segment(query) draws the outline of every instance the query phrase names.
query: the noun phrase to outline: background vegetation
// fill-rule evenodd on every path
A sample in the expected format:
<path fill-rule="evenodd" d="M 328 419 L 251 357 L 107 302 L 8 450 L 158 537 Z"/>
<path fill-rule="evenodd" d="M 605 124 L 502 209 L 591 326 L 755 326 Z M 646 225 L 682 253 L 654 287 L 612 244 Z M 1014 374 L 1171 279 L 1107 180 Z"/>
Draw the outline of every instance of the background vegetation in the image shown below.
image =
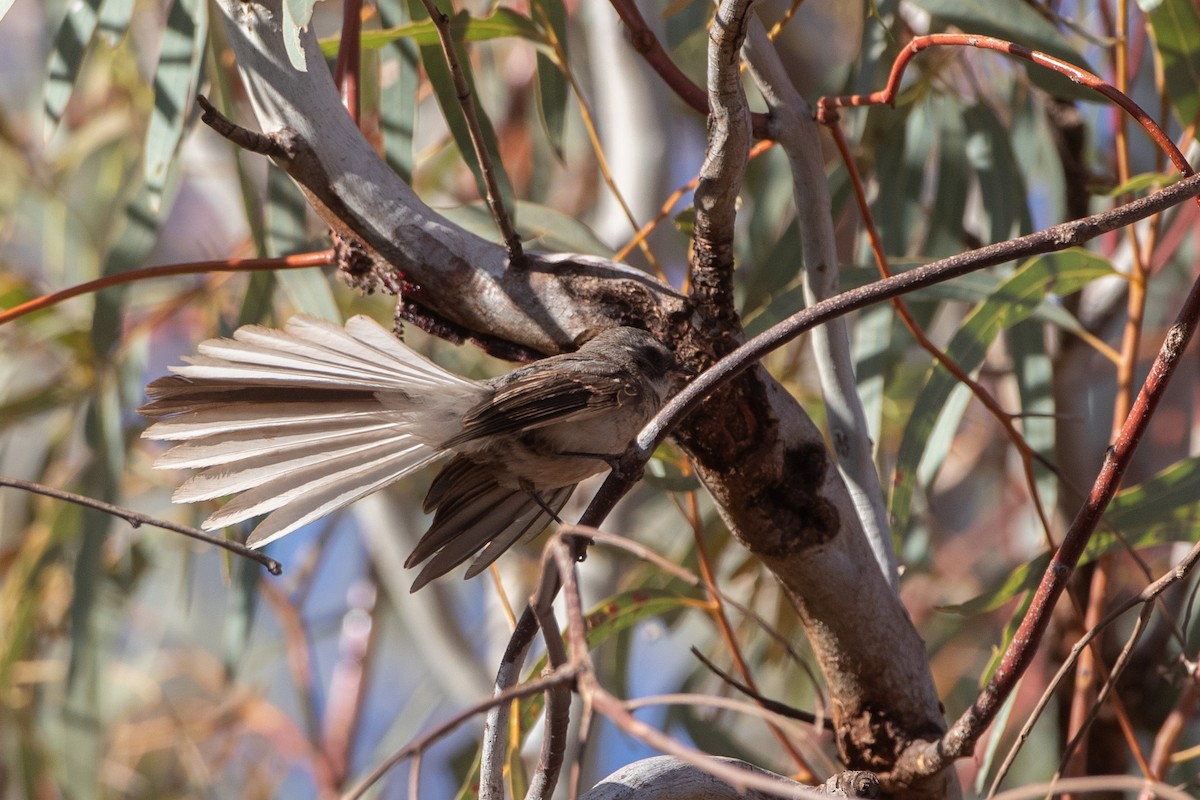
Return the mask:
<path fill-rule="evenodd" d="M 421 531 L 423 478 L 393 488 L 274 546 L 283 577 L 184 538 L 12 488 L 0 488 L 0 798 L 335 796 L 432 723 L 485 696 L 513 614 L 529 594 L 538 547 L 508 555 L 491 579 L 447 580 L 411 596 L 402 560 Z M 1197 268 L 1196 208 L 1190 204 L 1076 250 L 992 269 L 904 298 L 914 321 L 979 386 L 975 394 L 936 363 L 886 303 L 853 318 L 857 376 L 903 569 L 901 597 L 927 644 L 931 671 L 951 720 L 976 696 L 1100 461 Z M 197 90 L 250 119 L 232 63 L 205 0 L 88 0 L 84 2 L 0 2 L 0 308 L 12 308 L 51 291 L 150 265 L 284 255 L 326 249 L 329 240 L 288 178 L 197 124 Z M 692 221 L 687 188 L 704 152 L 705 120 L 673 96 L 630 49 L 608 5 L 539 2 L 456 4 L 476 87 L 527 249 L 620 256 L 678 283 L 684 274 Z M 845 111 L 841 124 L 867 186 L 883 246 L 895 270 L 1091 213 L 1171 180 L 1169 162 L 1130 121 L 1095 93 L 994 53 L 959 48 L 928 51 L 911 65 L 895 108 Z M 179 475 L 151 471 L 156 446 L 140 440 L 142 387 L 204 339 L 247 322 L 280 323 L 292 314 L 392 316 L 391 299 L 360 296 L 317 269 L 147 279 L 73 300 L 0 326 L 0 473 L 192 524 L 207 510 L 169 506 Z M 811 711 L 823 702 L 792 608 L 755 559 L 732 540 L 680 454 L 664 446 L 642 487 L 606 525 L 713 582 L 756 614 L 752 617 L 630 553 L 597 547 L 584 569 L 605 682 L 627 698 L 676 692 L 738 694 L 698 657 L 730 670 L 737 652 L 764 696 Z M 1191 157 L 1200 102 L 1200 14 L 1192 0 L 1139 3 L 808 3 L 764 3 L 761 10 L 806 97 L 879 89 L 898 47 L 913 34 L 953 29 L 1000 36 L 1088 67 L 1139 100 Z M 1200 532 L 1200 369 L 1190 353 L 1166 399 L 1042 651 L 974 760 L 957 765 L 966 794 L 982 793 L 1065 653 L 1097 618 L 1178 562 Z M 427 27 L 408 25 L 408 6 L 383 0 L 366 8 L 364 37 L 361 126 L 403 178 L 451 219 L 494 239 Z M 1197 787 L 1200 729 L 1193 720 L 1197 635 L 1190 575 L 1156 605 L 1120 683 L 1087 733 L 1087 774 L 1143 774 Z M 777 147 L 752 159 L 740 199 L 736 292 L 748 332 L 759 332 L 802 306 L 791 176 Z M 649 707 L 642 718 L 709 752 L 737 756 L 782 773 L 822 777 L 837 770 L 829 735 L 682 702 Z M 1049 779 L 1095 695 L 1080 677 L 1038 719 L 1005 785 Z M 848 174 L 831 145 L 827 162 L 846 289 L 877 278 Z M 702 83 L 710 4 L 685 0 L 645 8 L 674 61 Z M 469 724 L 422 759 L 422 796 L 448 797 L 470 776 L 480 728 Z M 818 421 L 825 415 L 807 342 L 773 352 L 765 364 Z M 614 729 L 601 726 L 582 755 L 592 780 L 650 751 Z M 505 364 L 408 329 L 408 341 L 462 375 L 496 375 Z M 1132 614 L 1107 629 L 1094 676 L 1099 683 L 1134 626 Z M 379 796 L 403 797 L 411 764 L 389 772 Z M 317 30 L 337 33 L 340 3 L 318 4 Z M 628 246 L 639 227 L 658 219 L 644 247 Z M 981 392 L 1007 413 L 999 420 L 979 399 Z"/>

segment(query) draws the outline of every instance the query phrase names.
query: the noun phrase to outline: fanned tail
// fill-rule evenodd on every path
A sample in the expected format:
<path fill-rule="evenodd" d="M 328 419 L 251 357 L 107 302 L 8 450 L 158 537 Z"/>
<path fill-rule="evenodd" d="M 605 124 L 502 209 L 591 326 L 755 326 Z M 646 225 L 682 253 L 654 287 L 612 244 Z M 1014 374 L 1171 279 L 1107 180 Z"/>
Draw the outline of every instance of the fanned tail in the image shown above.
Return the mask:
<path fill-rule="evenodd" d="M 291 319 L 283 331 L 254 326 L 241 327 L 232 338 L 202 342 L 197 357 L 147 387 L 148 402 L 139 412 L 157 420 L 142 436 L 178 443 L 156 461 L 155 468 L 203 468 L 172 495 L 175 502 L 193 502 L 241 493 L 202 524 L 211 530 L 267 513 L 247 542 L 258 548 L 429 464 L 443 455 L 436 443 L 449 437 L 443 427 L 461 416 L 446 411 L 455 407 L 471 407 L 483 390 L 480 385 L 449 372 L 408 349 L 369 317 L 354 317 L 343 327 L 304 315 Z M 412 425 L 414 417 L 428 421 L 427 425 Z"/>

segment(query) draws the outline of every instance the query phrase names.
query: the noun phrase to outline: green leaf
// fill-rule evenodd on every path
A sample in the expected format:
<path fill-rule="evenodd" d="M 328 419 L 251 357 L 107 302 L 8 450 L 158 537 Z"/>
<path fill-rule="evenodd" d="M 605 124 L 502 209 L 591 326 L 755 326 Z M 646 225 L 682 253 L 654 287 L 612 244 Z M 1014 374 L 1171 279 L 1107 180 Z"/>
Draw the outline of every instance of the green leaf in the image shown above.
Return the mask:
<path fill-rule="evenodd" d="M 466 10 L 455 13 L 446 8 L 442 10 L 450 16 L 450 29 L 455 40 L 477 42 L 509 37 L 517 37 L 548 47 L 550 42 L 535 23 L 528 17 L 507 7 L 498 7 L 492 14 L 485 17 L 472 17 Z M 429 46 L 440 48 L 440 40 L 434 23 L 421 12 L 419 20 L 378 30 L 364 31 L 361 36 L 361 46 L 363 50 L 379 49 L 397 41 L 407 39 L 422 47 Z M 329 57 L 336 55 L 340 39 L 336 37 L 327 37 L 319 42 L 323 54 Z"/>
<path fill-rule="evenodd" d="M 118 274 L 141 266 L 155 243 L 162 220 L 163 205 L 151 205 L 152 191 L 144 184 L 125 207 L 124 217 L 115 240 L 106 252 L 102 268 L 102 275 Z M 128 286 L 116 286 L 96 293 L 91 332 L 92 346 L 96 353 L 105 354 L 121 336 L 121 304 Z M 172 183 L 178 164 L 172 161 L 168 173 L 167 185 Z"/>
<path fill-rule="evenodd" d="M 987 242 L 999 242 L 1028 232 L 1032 225 L 1027 199 L 1027 191 L 1020 167 L 1012 150 L 1009 131 L 987 104 L 977 103 L 967 107 L 962 114 L 967 129 L 966 154 L 971 166 L 978 176 L 980 185 L 986 189 L 981 192 L 982 201 L 990 222 Z"/>
<path fill-rule="evenodd" d="M 303 252 L 311 249 L 305 224 L 307 204 L 300 190 L 291 179 L 278 167 L 271 165 L 268 175 L 268 202 L 265 216 L 267 252 L 270 257 L 277 257 Z M 281 270 L 276 275 L 276 279 L 297 309 L 330 321 L 341 322 L 341 316 L 328 281 L 320 267 L 300 270 Z"/>
<path fill-rule="evenodd" d="M 670 591 L 651 589 L 640 589 L 619 594 L 599 603 L 586 616 L 587 643 L 590 649 L 594 649 L 643 620 L 662 615 L 668 612 L 694 607 L 697 603 L 695 599 Z M 544 706 L 543 697 L 538 695 L 522 703 L 520 730 L 526 734 L 536 724 Z M 537 677 L 546 666 L 544 655 L 529 671 L 529 678 Z"/>
<path fill-rule="evenodd" d="M 1105 555 L 1130 547 L 1137 549 L 1155 546 L 1174 541 L 1193 542 L 1200 540 L 1200 526 L 1195 525 L 1200 516 L 1200 456 L 1177 461 L 1146 481 L 1121 491 L 1114 497 L 1101 523 L 1080 558 L 1079 565 L 1083 566 Z M 944 607 L 939 610 L 960 614 L 977 614 L 994 610 L 1019 594 L 1036 588 L 1050 560 L 1049 553 L 1044 553 L 1012 570 L 997 586 L 962 604 Z"/>
<path fill-rule="evenodd" d="M 381 48 L 381 74 L 395 73 L 395 80 L 381 87 L 380 123 L 383 134 L 385 160 L 403 181 L 411 182 L 414 165 L 413 139 L 417 114 L 417 100 L 420 82 L 419 55 L 415 44 L 410 40 L 399 38 Z M 377 5 L 382 24 L 394 28 L 407 18 L 403 0 L 378 0 Z"/>
<path fill-rule="evenodd" d="M 208 30 L 207 0 L 175 0 L 169 13 L 154 83 L 154 104 L 146 136 L 145 153 L 145 180 L 150 192 L 150 208 L 157 211 L 164 193 L 170 165 L 174 160 L 189 120 L 196 119 L 190 112 L 198 84 Z"/>
<path fill-rule="evenodd" d="M 547 133 L 548 140 L 557 157 L 562 161 L 566 115 L 570 99 L 568 82 L 563 71 L 567 68 L 567 47 L 568 39 L 566 25 L 567 13 L 562 0 L 535 0 L 532 7 L 533 13 L 552 30 L 557 49 L 553 57 L 541 52 L 537 53 L 536 63 L 537 73 L 536 94 L 539 116 Z"/>
<path fill-rule="evenodd" d="M 914 0 L 915 4 L 945 23 L 960 28 L 963 32 L 997 37 L 1044 53 L 1091 71 L 1082 55 L 1068 44 L 1063 34 L 1047 19 L 1022 0 Z M 1054 96 L 1086 100 L 1096 102 L 1102 99 L 1100 95 L 1073 82 L 1065 76 L 1021 59 L 1034 83 Z"/>
<path fill-rule="evenodd" d="M 931 113 L 937 129 L 936 166 L 937 185 L 928 221 L 928 231 L 922 254 L 934 258 L 952 255 L 962 251 L 964 238 L 963 219 L 967 203 L 969 174 L 966 150 L 966 129 L 963 118 L 964 110 L 958 99 L 950 95 L 930 95 Z"/>
<path fill-rule="evenodd" d="M 601 602 L 586 617 L 587 640 L 589 648 L 594 648 L 623 632 L 642 620 L 676 610 L 693 607 L 697 601 L 674 592 L 650 589 L 641 589 L 620 594 Z M 512 741 L 509 746 L 512 751 L 519 751 L 525 739 L 537 724 L 544 708 L 544 695 L 536 695 L 521 702 L 518 723 L 519 741 Z M 477 757 L 456 798 L 474 797 L 479 784 L 480 761 Z M 546 659 L 543 655 L 529 671 L 530 680 L 539 675 L 546 666 Z"/>
<path fill-rule="evenodd" d="M 1145 191 L 1162 189 L 1179 180 L 1180 176 L 1176 173 L 1147 172 L 1133 176 L 1128 180 L 1105 192 L 1103 196 L 1112 197 L 1119 197 L 1126 194 L 1133 194 Z"/>
<path fill-rule="evenodd" d="M 1025 441 L 1034 451 L 1052 463 L 1058 423 L 1054 416 L 1055 406 L 1053 391 L 1053 360 L 1046 351 L 1046 339 L 1043 325 L 1032 318 L 1011 327 L 1008 337 L 1009 349 L 1012 355 L 1022 411 L 1027 415 L 1020 421 L 1020 430 Z M 1032 466 L 1037 494 L 1043 508 L 1048 511 L 1054 507 L 1059 477 L 1044 464 L 1035 460 Z"/>
<path fill-rule="evenodd" d="M 284 0 L 282 32 L 286 51 L 291 64 L 297 71 L 307 71 L 306 57 L 300 42 L 300 31 L 308 26 L 317 0 Z M 335 43 L 333 52 L 337 52 Z"/>
<path fill-rule="evenodd" d="M 473 173 L 480 197 L 486 197 L 487 193 L 479 161 L 476 157 L 469 130 L 442 47 L 439 43 L 420 46 L 420 56 L 440 109 L 462 158 Z M 498 142 L 493 128 L 479 100 L 468 58 L 461 46 L 461 41 L 456 39 L 454 44 L 458 61 L 470 91 L 475 98 L 475 110 L 479 120 L 484 149 L 488 154 L 499 188 L 500 200 L 515 219 L 514 196 L 510 181 L 499 155 Z M 414 19 L 427 20 L 428 16 L 420 0 L 409 0 L 409 10 Z M 448 3 L 442 0 L 438 4 L 443 13 L 449 13 Z"/>
<path fill-rule="evenodd" d="M 72 93 L 82 63 L 98 26 L 103 0 L 86 0 L 71 5 L 56 33 L 47 66 L 46 84 L 43 94 L 43 127 L 45 139 L 49 140 L 57 129 Z"/>
<path fill-rule="evenodd" d="M 1113 273 L 1105 258 L 1077 249 L 1037 257 L 1029 261 L 1000 284 L 992 294 L 969 314 L 947 348 L 946 353 L 968 375 L 981 365 L 989 347 L 1001 331 L 1031 317 L 1048 293 L 1070 294 L 1096 278 Z M 943 436 L 948 426 L 952 429 L 958 425 L 952 411 L 960 414 L 965 402 L 949 404 L 952 392 L 960 385 L 940 364 L 931 368 L 926 384 L 914 404 L 914 410 L 906 426 L 897 456 L 891 506 L 892 519 L 896 533 L 902 533 L 909 521 L 912 495 L 919 478 L 935 474 L 946 451 L 932 440 L 936 430 Z"/>
<path fill-rule="evenodd" d="M 1185 127 L 1196 122 L 1200 111 L 1200 12 L 1192 0 L 1138 0 L 1138 4 L 1149 20 L 1151 33 L 1156 47 L 1161 57 L 1168 91 L 1181 125 Z"/>

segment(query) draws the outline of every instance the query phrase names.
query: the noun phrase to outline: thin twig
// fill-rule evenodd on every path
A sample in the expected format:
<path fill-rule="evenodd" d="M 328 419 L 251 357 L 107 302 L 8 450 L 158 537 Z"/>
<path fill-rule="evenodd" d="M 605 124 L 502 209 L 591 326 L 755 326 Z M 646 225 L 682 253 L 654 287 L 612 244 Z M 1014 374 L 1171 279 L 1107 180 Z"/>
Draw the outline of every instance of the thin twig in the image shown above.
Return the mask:
<path fill-rule="evenodd" d="M 1127 640 L 1112 668 L 1101 690 L 1087 708 L 1087 713 L 1078 722 L 1077 728 L 1068 732 L 1071 738 L 1066 745 L 1058 768 L 1052 780 L 1060 780 L 1077 754 L 1077 749 L 1087 752 L 1083 748 L 1090 727 L 1098 713 L 1114 690 L 1133 653 L 1134 648 L 1144 632 L 1155 607 L 1152 603 L 1147 602 L 1143 607 Z M 1133 751 L 1144 778 L 1152 778 L 1150 767 L 1142 755 L 1140 749 L 1135 747 Z M 1094 639 L 1092 646 L 1081 651 L 1080 661 L 1090 653 L 1095 653 L 1097 643 Z M 1101 665 L 1097 658 L 1097 666 Z"/>
<path fill-rule="evenodd" d="M 468 129 L 485 187 L 487 205 L 500 232 L 511 263 L 519 264 L 524 256 L 520 239 L 514 228 L 508 211 L 505 207 L 500 192 L 495 170 L 486 146 L 472 91 L 467 81 L 456 52 L 449 17 L 440 10 L 432 0 L 422 1 L 435 27 Z"/>
<path fill-rule="evenodd" d="M 511 703 L 497 703 L 489 707 L 485 723 L 481 756 L 479 800 L 504 800 L 503 770 L 511 711 Z M 498 668 L 493 690 L 494 698 L 512 690 L 517 686 L 526 657 L 539 629 L 536 616 L 531 606 L 527 605 L 512 632 Z"/>
<path fill-rule="evenodd" d="M 883 104 L 892 106 L 898 95 L 905 70 L 913 57 L 924 49 L 941 46 L 967 46 L 1009 54 L 1032 62 L 1063 75 L 1075 82 L 1098 92 L 1118 105 L 1137 120 L 1183 175 L 1191 176 L 1193 171 L 1183 154 L 1160 126 L 1136 103 L 1124 93 L 1091 72 L 1042 52 L 998 38 L 971 34 L 932 34 L 913 38 L 896 57 L 885 88 L 871 94 L 824 97 L 818 102 L 818 120 L 825 121 L 832 119 L 836 108 Z"/>
<path fill-rule="evenodd" d="M 695 110 L 707 116 L 709 112 L 706 91 L 690 79 L 670 58 L 638 9 L 634 0 L 610 0 L 611 5 L 629 30 L 631 44 L 647 63 L 681 99 Z M 755 136 L 765 139 L 766 116 L 756 112 L 751 117 Z"/>
<path fill-rule="evenodd" d="M 562 684 L 548 688 L 545 697 L 544 730 L 541 754 L 526 795 L 526 800 L 548 800 L 554 793 L 564 760 L 570 724 L 569 716 L 571 699 L 571 685 Z M 568 660 L 562 637 L 553 608 L 553 597 L 543 597 L 539 594 L 528 603 L 537 616 L 546 650 L 548 668 L 552 671 L 564 666 Z"/>
<path fill-rule="evenodd" d="M 260 552 L 248 548 L 242 543 L 209 534 L 201 530 L 159 519 L 128 509 L 75 493 L 54 488 L 26 480 L 0 475 L 0 485 L 61 500 L 100 511 L 124 520 L 135 528 L 146 525 L 174 532 L 228 551 L 236 555 L 258 562 L 274 575 L 283 574 L 280 563 Z"/>
<path fill-rule="evenodd" d="M 690 648 L 693 655 L 726 683 L 757 702 L 765 709 L 777 715 L 808 723 L 828 732 L 834 732 L 833 722 L 829 719 L 801 709 L 797 709 L 779 701 L 766 697 L 754 689 L 740 682 L 733 676 L 718 667 L 694 646 Z"/>
<path fill-rule="evenodd" d="M 193 262 L 135 269 L 106 276 L 39 297 L 0 312 L 0 326 L 31 313 L 54 306 L 69 299 L 114 286 L 162 277 L 206 273 L 269 271 L 330 266 L 335 263 L 336 255 L 333 249 L 315 252 L 271 258 L 233 259 Z"/>
<path fill-rule="evenodd" d="M 286 129 L 269 133 L 264 133 L 251 130 L 234 122 L 223 114 L 204 95 L 196 95 L 196 102 L 202 108 L 201 121 L 235 145 L 248 151 L 263 155 L 282 163 L 289 161 L 294 155 L 290 131 Z"/>
<path fill-rule="evenodd" d="M 567 614 L 567 638 L 569 646 L 569 663 L 577 667 L 577 687 L 585 702 L 590 704 L 624 732 L 665 753 L 675 756 L 704 770 L 743 791 L 751 788 L 774 793 L 781 797 L 818 798 L 824 797 L 811 788 L 792 783 L 780 778 L 769 778 L 724 764 L 701 752 L 681 744 L 668 735 L 635 718 L 619 699 L 609 693 L 599 682 L 592 668 L 587 646 L 585 618 L 577 580 L 576 562 L 569 539 L 577 537 L 559 532 L 552 536 L 546 547 L 543 563 L 546 572 L 553 565 L 558 574 L 550 579 L 543 571 L 543 582 L 560 581 Z"/>
<path fill-rule="evenodd" d="M 512 701 L 543 693 L 549 688 L 557 684 L 569 685 L 576 680 L 576 667 L 568 663 L 564 668 L 523 684 L 511 687 L 465 709 L 421 736 L 413 740 L 383 761 L 348 792 L 343 796 L 342 800 L 358 800 L 385 774 L 402 761 L 426 750 L 429 746 L 450 734 L 471 717 L 495 707 L 508 704 Z"/>

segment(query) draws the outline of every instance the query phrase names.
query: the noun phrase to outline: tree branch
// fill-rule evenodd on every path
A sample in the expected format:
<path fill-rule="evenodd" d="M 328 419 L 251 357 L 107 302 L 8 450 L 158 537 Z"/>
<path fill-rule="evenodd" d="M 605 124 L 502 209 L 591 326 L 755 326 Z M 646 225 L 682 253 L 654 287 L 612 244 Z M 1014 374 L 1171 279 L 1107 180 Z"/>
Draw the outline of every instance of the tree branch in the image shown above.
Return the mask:
<path fill-rule="evenodd" d="M 787 155 L 793 178 L 793 195 L 798 214 L 805 300 L 810 305 L 838 293 L 840 281 L 832 205 L 820 142 L 820 132 L 807 103 L 796 90 L 758 17 L 752 21 L 745 50 L 749 69 L 770 110 L 768 129 Z M 899 591 L 899 574 L 884 497 L 874 461 L 867 420 L 858 391 L 847 323 L 842 318 L 813 329 L 812 346 L 826 408 L 829 428 L 840 472 L 849 489 L 861 523 L 881 571 L 894 593 Z"/>
<path fill-rule="evenodd" d="M 740 331 L 733 294 L 733 247 L 737 200 L 740 193 L 751 140 L 750 113 L 741 82 L 740 51 L 755 0 L 723 0 L 718 9 L 709 32 L 708 75 L 709 96 L 708 143 L 694 196 L 695 228 L 690 295 L 700 315 L 700 325 L 705 335 L 727 337 Z"/>
<path fill-rule="evenodd" d="M 240 542 L 209 534 L 201 530 L 159 519 L 125 508 L 85 496 L 17 478 L 0 476 L 0 485 L 53 498 L 96 510 L 120 518 L 135 528 L 145 525 L 171 531 L 216 547 L 224 549 L 236 555 L 258 562 L 274 575 L 282 575 L 282 567 L 278 562 L 262 553 L 248 548 Z"/>

